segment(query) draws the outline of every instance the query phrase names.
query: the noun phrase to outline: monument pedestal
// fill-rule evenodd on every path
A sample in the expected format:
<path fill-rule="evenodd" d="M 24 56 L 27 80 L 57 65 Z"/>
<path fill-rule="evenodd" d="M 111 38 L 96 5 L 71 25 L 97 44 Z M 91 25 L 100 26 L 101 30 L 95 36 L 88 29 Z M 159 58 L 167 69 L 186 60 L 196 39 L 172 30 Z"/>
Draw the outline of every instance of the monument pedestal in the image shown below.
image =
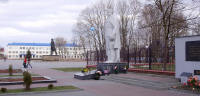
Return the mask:
<path fill-rule="evenodd" d="M 43 55 L 42 60 L 45 61 L 59 61 L 60 57 L 59 55 Z"/>
<path fill-rule="evenodd" d="M 117 73 L 126 73 L 126 71 L 127 71 L 129 67 L 128 63 L 98 63 L 97 66 L 97 70 L 100 70 L 105 71 L 106 70 L 110 72 L 108 73 L 116 73 L 117 70 Z"/>

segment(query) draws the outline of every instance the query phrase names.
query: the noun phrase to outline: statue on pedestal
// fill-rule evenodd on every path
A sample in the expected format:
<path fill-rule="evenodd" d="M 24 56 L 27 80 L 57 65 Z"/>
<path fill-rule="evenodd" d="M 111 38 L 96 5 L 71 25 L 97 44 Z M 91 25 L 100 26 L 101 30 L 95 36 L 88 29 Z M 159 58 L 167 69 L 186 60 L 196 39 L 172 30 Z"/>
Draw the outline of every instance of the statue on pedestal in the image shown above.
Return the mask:
<path fill-rule="evenodd" d="M 109 17 L 108 18 L 105 24 L 105 29 L 104 27 L 105 33 L 106 47 L 107 63 L 115 63 L 120 62 L 120 53 L 121 45 L 120 36 L 119 25 L 119 21 L 117 17 L 117 15 L 115 12 Z"/>
<path fill-rule="evenodd" d="M 56 52 L 55 44 L 53 39 L 51 39 L 51 51 L 50 55 L 54 55 L 53 54 L 54 51 L 57 56 L 57 50 Z"/>

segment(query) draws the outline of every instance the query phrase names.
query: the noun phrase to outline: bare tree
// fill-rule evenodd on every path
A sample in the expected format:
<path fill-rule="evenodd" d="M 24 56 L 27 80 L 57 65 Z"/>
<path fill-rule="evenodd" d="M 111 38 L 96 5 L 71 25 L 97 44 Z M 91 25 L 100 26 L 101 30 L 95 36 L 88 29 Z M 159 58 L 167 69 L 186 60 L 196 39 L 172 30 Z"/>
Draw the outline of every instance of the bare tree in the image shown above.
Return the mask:
<path fill-rule="evenodd" d="M 67 53 L 66 44 L 67 43 L 65 39 L 62 37 L 56 37 L 55 40 L 55 46 L 58 50 L 58 54 L 61 55 L 62 58 L 64 58 L 66 53 Z"/>
<path fill-rule="evenodd" d="M 142 31 L 143 30 L 147 36 L 145 42 L 149 42 L 146 44 L 151 45 L 151 46 L 153 50 L 153 53 L 156 58 L 160 57 L 163 58 L 163 70 L 166 70 L 166 65 L 168 61 L 169 53 L 169 48 L 174 46 L 174 41 L 175 37 L 180 36 L 187 35 L 187 29 L 188 25 L 187 23 L 187 19 L 183 14 L 183 7 L 180 5 L 182 4 L 180 1 L 176 0 L 154 0 L 154 3 L 152 4 L 145 5 L 143 10 L 142 13 L 142 17 L 139 24 Z"/>
<path fill-rule="evenodd" d="M 88 45 L 89 46 L 97 51 L 99 51 L 100 55 L 100 59 L 104 59 L 106 57 L 105 54 L 105 39 L 104 26 L 105 22 L 110 15 L 113 14 L 113 5 L 114 0 L 101 0 L 101 1 L 96 3 L 96 4 L 91 7 L 89 7 L 82 11 L 79 18 L 75 28 L 74 27 L 74 31 L 78 38 L 83 40 L 84 37 L 84 42 L 86 46 Z M 117 2 L 117 6 L 116 6 L 118 10 L 117 12 L 119 15 L 120 21 L 119 19 L 120 24 L 121 42 L 123 43 L 121 43 L 124 49 L 126 49 L 130 42 L 134 31 L 136 27 L 133 26 L 135 26 L 135 22 L 138 12 L 139 14 L 139 9 L 140 5 L 138 1 L 136 0 L 123 0 L 125 1 L 121 1 Z M 93 28 L 93 30 L 89 30 L 92 28 Z"/>
<path fill-rule="evenodd" d="M 101 1 L 89 8 L 89 7 L 82 11 L 80 15 L 79 19 L 74 30 L 73 30 L 79 39 L 83 39 L 84 37 L 84 42 L 81 42 L 85 44 L 84 46 L 90 47 L 90 49 L 94 49 L 93 48 L 97 51 L 101 51 L 98 53 L 102 53 L 103 50 L 105 50 L 105 41 L 104 36 L 105 38 L 104 28 L 104 24 L 108 16 L 112 14 L 112 0 L 103 0 L 105 1 Z M 81 45 L 83 45 L 82 43 Z M 103 57 L 102 55 L 101 57 Z M 94 29 L 91 29 L 92 28 Z"/>
<path fill-rule="evenodd" d="M 166 65 L 170 47 L 174 47 L 174 37 L 188 35 L 188 18 L 183 13 L 184 7 L 180 0 L 148 0 L 152 2 L 146 5 L 141 9 L 140 3 L 136 0 L 120 0 L 117 4 L 117 12 L 119 17 L 121 38 L 122 50 L 126 50 L 130 48 L 135 51 L 135 53 L 145 46 L 151 44 L 155 58 L 163 57 L 163 70 L 166 70 Z M 80 15 L 73 31 L 79 39 L 79 41 L 84 48 L 90 48 L 100 52 L 98 53 L 103 53 L 105 49 L 105 39 L 104 26 L 105 22 L 109 16 L 113 13 L 113 9 L 115 0 L 101 0 L 94 5 L 83 10 Z M 99 57 L 104 57 L 103 55 Z"/>

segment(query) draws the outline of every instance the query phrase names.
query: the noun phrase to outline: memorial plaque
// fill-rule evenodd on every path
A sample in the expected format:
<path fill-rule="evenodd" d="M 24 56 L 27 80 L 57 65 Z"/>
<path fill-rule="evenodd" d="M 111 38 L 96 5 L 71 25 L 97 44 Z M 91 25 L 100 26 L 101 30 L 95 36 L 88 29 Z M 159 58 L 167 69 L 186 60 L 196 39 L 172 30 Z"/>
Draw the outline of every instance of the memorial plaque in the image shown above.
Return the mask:
<path fill-rule="evenodd" d="M 200 70 L 194 70 L 194 75 L 200 75 Z"/>
<path fill-rule="evenodd" d="M 186 43 L 186 61 L 200 61 L 200 41 L 189 41 L 187 42 Z"/>

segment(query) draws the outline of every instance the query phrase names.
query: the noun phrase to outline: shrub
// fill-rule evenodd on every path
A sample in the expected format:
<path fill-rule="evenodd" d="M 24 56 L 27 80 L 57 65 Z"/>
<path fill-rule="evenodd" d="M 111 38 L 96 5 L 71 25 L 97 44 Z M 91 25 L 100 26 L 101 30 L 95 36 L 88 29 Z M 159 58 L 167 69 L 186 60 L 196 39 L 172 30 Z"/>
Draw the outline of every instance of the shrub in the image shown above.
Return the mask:
<path fill-rule="evenodd" d="M 1 88 L 1 92 L 3 93 L 7 92 L 7 88 Z"/>
<path fill-rule="evenodd" d="M 9 76 L 12 76 L 13 74 L 13 69 L 12 65 L 9 65 L 8 72 L 9 72 Z"/>
<path fill-rule="evenodd" d="M 32 77 L 30 73 L 26 71 L 24 72 L 23 73 L 23 77 L 24 75 L 23 79 L 25 87 L 26 90 L 30 90 L 30 86 L 32 83 Z"/>
<path fill-rule="evenodd" d="M 48 89 L 53 89 L 54 85 L 53 84 L 49 84 L 48 87 Z"/>

